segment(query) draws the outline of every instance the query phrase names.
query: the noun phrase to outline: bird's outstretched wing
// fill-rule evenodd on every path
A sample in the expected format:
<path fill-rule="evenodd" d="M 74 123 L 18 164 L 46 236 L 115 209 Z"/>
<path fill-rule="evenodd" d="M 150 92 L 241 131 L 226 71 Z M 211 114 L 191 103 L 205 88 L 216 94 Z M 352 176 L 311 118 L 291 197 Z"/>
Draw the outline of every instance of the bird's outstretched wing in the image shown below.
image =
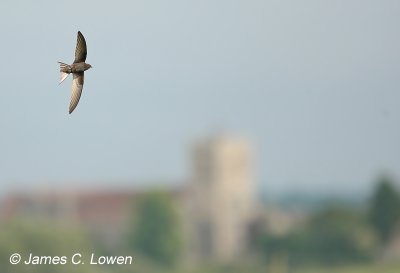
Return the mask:
<path fill-rule="evenodd" d="M 71 114 L 73 112 L 77 105 L 80 99 L 83 87 L 84 81 L 84 72 L 81 72 L 77 73 L 73 73 L 73 77 L 71 93 L 71 99 L 69 109 L 69 114 Z"/>
<path fill-rule="evenodd" d="M 75 58 L 74 63 L 78 63 L 83 62 L 86 60 L 87 53 L 87 49 L 86 42 L 84 37 L 80 31 L 78 31 L 77 38 L 77 43 L 75 53 Z"/>

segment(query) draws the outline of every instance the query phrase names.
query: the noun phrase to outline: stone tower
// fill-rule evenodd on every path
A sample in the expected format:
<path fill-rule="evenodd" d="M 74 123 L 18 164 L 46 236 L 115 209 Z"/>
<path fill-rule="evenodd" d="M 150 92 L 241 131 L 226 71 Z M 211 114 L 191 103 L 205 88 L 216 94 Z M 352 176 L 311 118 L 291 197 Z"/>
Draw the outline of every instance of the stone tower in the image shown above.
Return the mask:
<path fill-rule="evenodd" d="M 248 227 L 252 215 L 253 203 L 251 168 L 251 158 L 249 144 L 246 140 L 238 138 L 222 136 L 217 136 L 198 143 L 194 146 L 193 157 L 193 165 L 191 189 L 191 214 L 193 246 L 193 251 L 199 259 L 211 259 L 223 262 L 229 262 L 239 257 L 247 249 Z"/>

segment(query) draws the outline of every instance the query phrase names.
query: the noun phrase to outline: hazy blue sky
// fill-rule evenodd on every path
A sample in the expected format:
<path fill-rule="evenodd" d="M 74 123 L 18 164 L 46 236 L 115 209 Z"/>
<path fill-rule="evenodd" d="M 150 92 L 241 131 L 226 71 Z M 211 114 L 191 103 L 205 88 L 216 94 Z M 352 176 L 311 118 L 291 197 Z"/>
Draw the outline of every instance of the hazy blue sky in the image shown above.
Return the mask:
<path fill-rule="evenodd" d="M 155 180 L 185 180 L 190 176 L 188 163 L 190 146 L 194 140 L 221 129 L 229 133 L 248 136 L 254 143 L 257 183 L 269 191 L 343 191 L 354 192 L 365 189 L 380 172 L 388 171 L 400 178 L 400 15 L 400 1 L 231 1 L 40 1 L 3 0 L 0 5 L 1 60 L 0 119 L 0 184 L 5 190 L 12 185 L 38 185 L 47 181 L 57 186 L 70 181 L 83 184 L 99 180 L 121 183 Z M 74 114 L 68 115 L 71 78 L 58 87 L 59 71 L 57 61 L 72 62 L 78 29 L 85 35 L 88 47 L 87 62 L 94 66 L 86 75 L 82 98 Z"/>

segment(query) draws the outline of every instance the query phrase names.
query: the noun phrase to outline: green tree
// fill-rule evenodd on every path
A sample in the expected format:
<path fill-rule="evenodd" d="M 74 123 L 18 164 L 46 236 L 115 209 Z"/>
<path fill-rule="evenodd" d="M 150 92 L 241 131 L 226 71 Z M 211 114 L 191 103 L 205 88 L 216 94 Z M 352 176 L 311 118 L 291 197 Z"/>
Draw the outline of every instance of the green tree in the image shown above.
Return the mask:
<path fill-rule="evenodd" d="M 136 223 L 132 237 L 132 245 L 133 249 L 154 260 L 162 264 L 169 265 L 174 265 L 179 256 L 181 249 L 181 241 L 179 228 L 177 211 L 170 196 L 164 192 L 154 191 L 143 196 L 139 203 L 137 208 Z"/>
<path fill-rule="evenodd" d="M 376 236 L 372 228 L 368 223 L 366 215 L 357 211 L 346 208 L 329 208 L 313 216 L 310 222 L 305 239 L 307 249 L 313 258 L 325 264 L 335 264 L 357 262 L 367 261 L 373 258 L 376 245 Z"/>
<path fill-rule="evenodd" d="M 311 216 L 308 222 L 304 227 L 300 228 L 285 236 L 278 237 L 266 236 L 261 241 L 261 245 L 263 252 L 267 254 L 267 259 L 272 259 L 277 255 L 288 255 L 289 261 L 292 265 L 321 264 L 328 265 L 333 265 L 366 261 L 373 258 L 376 242 L 375 233 L 365 217 L 362 213 L 345 208 L 327 208 Z"/>
<path fill-rule="evenodd" d="M 379 181 L 376 189 L 374 194 L 373 194 L 371 207 L 370 212 L 370 220 L 372 224 L 377 231 L 382 241 L 385 242 L 389 239 L 394 229 L 399 224 L 400 218 L 400 196 L 393 184 L 390 178 L 386 177 L 382 177 Z"/>

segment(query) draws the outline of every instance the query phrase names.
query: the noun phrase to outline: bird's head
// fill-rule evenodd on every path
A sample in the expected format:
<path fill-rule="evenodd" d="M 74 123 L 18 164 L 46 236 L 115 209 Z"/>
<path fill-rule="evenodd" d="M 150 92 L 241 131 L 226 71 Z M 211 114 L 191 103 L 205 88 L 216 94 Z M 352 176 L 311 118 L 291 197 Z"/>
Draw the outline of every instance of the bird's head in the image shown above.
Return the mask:
<path fill-rule="evenodd" d="M 87 70 L 93 67 L 89 64 L 85 64 L 85 70 Z"/>

